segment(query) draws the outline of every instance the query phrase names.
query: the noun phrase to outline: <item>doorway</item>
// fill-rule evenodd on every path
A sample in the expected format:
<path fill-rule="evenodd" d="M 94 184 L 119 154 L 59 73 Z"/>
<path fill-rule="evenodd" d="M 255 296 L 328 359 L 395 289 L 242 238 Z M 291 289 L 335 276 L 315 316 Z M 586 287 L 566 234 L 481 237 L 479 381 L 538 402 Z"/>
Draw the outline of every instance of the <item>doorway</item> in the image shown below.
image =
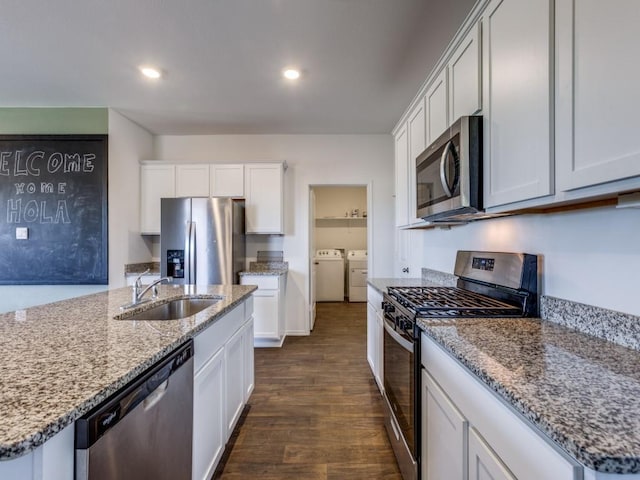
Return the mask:
<path fill-rule="evenodd" d="M 309 197 L 310 213 L 309 245 L 310 271 L 309 291 L 310 307 L 310 330 L 314 329 L 316 302 L 366 302 L 366 280 L 368 260 L 368 236 L 369 202 L 367 185 L 316 185 L 310 187 Z"/>

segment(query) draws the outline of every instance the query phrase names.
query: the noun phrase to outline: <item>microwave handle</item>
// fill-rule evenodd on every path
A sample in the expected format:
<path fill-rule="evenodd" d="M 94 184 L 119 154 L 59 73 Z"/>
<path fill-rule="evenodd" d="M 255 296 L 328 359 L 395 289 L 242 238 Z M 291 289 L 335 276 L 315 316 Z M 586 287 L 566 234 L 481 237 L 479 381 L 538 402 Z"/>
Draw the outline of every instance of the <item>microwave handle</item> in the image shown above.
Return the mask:
<path fill-rule="evenodd" d="M 440 178 L 442 186 L 444 191 L 448 197 L 452 197 L 453 193 L 450 188 L 447 180 L 446 173 L 445 169 L 448 155 L 449 155 L 450 151 L 453 146 L 452 141 L 449 141 L 446 145 L 444 149 L 441 157 L 440 166 Z"/>

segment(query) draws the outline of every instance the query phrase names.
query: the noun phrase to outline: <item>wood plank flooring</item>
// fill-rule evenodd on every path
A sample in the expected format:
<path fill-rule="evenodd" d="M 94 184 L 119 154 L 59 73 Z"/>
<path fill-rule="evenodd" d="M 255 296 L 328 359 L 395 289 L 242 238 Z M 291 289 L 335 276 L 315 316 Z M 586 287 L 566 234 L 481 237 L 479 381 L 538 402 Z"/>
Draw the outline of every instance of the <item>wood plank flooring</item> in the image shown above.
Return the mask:
<path fill-rule="evenodd" d="M 264 348 L 255 350 L 255 388 L 242 422 L 236 429 L 232 443 L 214 476 L 216 480 L 252 479 L 269 480 L 376 480 L 402 480 L 383 423 L 382 398 L 375 384 L 366 359 L 366 303 L 318 303 L 315 329 L 309 337 L 288 337 L 281 349 Z"/>

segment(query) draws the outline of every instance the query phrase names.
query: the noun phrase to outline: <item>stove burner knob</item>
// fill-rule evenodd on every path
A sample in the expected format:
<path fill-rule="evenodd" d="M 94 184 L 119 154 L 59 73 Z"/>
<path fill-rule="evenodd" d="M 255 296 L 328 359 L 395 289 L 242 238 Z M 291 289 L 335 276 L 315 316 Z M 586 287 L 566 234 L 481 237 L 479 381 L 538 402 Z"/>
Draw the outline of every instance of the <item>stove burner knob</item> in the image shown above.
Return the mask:
<path fill-rule="evenodd" d="M 383 309 L 385 313 L 391 313 L 395 312 L 395 308 L 392 304 L 385 302 L 383 304 Z"/>
<path fill-rule="evenodd" d="M 399 328 L 402 330 L 407 331 L 411 331 L 413 328 L 413 323 L 409 320 L 400 320 L 398 324 Z"/>

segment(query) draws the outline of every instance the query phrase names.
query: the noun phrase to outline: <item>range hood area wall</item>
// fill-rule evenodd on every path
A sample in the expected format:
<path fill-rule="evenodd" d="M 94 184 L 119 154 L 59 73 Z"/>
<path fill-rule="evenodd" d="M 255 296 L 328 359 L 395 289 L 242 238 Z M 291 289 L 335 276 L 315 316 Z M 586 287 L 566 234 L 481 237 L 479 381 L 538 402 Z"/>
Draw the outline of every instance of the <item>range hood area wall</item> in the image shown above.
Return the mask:
<path fill-rule="evenodd" d="M 635 294 L 640 263 L 640 209 L 603 208 L 539 215 L 525 215 L 486 220 L 447 230 L 440 229 L 422 230 L 413 235 L 410 255 L 420 255 L 426 268 L 452 273 L 452 262 L 457 250 L 524 251 L 539 254 L 543 256 L 541 294 L 548 295 L 640 316 L 640 305 Z"/>

